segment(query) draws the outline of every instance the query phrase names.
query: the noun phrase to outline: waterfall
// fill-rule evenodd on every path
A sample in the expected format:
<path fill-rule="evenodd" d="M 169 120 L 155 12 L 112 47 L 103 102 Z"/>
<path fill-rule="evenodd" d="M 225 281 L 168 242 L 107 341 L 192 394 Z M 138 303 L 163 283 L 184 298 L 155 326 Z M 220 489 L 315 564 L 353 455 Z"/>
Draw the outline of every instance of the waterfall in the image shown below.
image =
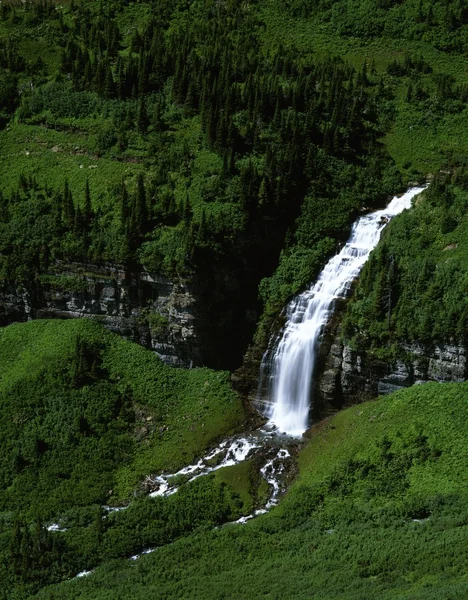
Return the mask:
<path fill-rule="evenodd" d="M 395 197 L 386 208 L 361 217 L 354 223 L 349 240 L 337 255 L 328 262 L 320 274 L 316 283 L 289 303 L 286 312 L 286 324 L 275 344 L 265 354 L 261 365 L 260 383 L 267 381 L 266 389 L 267 399 L 260 398 L 266 405 L 270 424 L 283 433 L 293 436 L 301 436 L 308 426 L 308 422 L 314 369 L 320 335 L 332 312 L 335 300 L 346 297 L 351 287 L 353 280 L 357 277 L 372 251 L 376 247 L 383 229 L 388 221 L 394 216 L 409 208 L 414 197 L 425 188 L 413 188 L 400 197 Z"/>

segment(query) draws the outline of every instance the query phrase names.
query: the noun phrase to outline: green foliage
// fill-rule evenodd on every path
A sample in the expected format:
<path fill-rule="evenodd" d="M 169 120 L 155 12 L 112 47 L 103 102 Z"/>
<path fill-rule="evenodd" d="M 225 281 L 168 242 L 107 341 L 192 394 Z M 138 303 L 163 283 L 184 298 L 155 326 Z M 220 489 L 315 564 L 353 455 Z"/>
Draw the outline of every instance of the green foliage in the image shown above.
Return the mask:
<path fill-rule="evenodd" d="M 57 468 L 63 474 L 63 487 L 72 489 L 70 465 L 76 460 L 70 446 L 88 457 L 87 445 L 106 444 L 121 444 L 129 461 L 132 457 L 133 485 L 151 469 L 172 469 L 191 459 L 223 431 L 227 431 L 238 423 L 241 413 L 224 373 L 213 373 L 206 369 L 180 370 L 166 367 L 157 357 L 140 347 L 123 341 L 88 321 L 41 321 L 4 328 L 0 334 L 2 369 L 0 383 L 4 401 L 2 405 L 6 427 L 13 428 L 3 442 L 12 445 L 5 449 L 4 478 L 10 482 L 16 481 L 15 488 L 23 481 L 32 489 L 36 484 L 33 475 L 40 464 L 56 465 L 48 476 L 53 482 Z M 129 417 L 128 403 L 138 412 L 151 418 L 145 444 L 133 455 L 129 425 L 138 429 L 144 426 Z M 35 495 L 38 508 L 49 498 L 48 508 L 42 507 L 49 516 L 57 508 L 49 496 L 51 484 L 44 484 L 44 491 Z M 13 494 L 18 505 L 31 505 L 31 496 L 12 489 L 3 492 L 4 503 Z M 153 460 L 140 467 L 148 470 L 139 471 L 135 464 L 138 453 L 155 454 Z M 125 460 L 116 458 L 109 472 L 125 469 Z M 197 436 L 195 423 L 204 417 L 203 429 Z M 52 497 L 69 497 L 57 486 Z M 66 421 L 60 426 L 52 424 L 54 419 L 64 419 L 66 413 Z M 113 485 L 103 483 L 98 490 L 112 489 Z M 76 477 L 81 477 L 82 469 L 78 464 Z M 99 471 L 100 458 L 96 455 L 95 464 Z M 156 425 L 165 433 L 156 435 Z M 60 468 L 60 455 L 65 462 Z M 18 463 L 18 472 L 12 467 Z M 119 443 L 119 430 L 123 437 Z"/>
<path fill-rule="evenodd" d="M 417 200 L 414 208 L 395 219 L 386 231 L 383 241 L 372 255 L 362 274 L 354 296 L 347 309 L 344 322 L 344 336 L 359 347 L 377 351 L 381 348 L 400 342 L 417 341 L 425 343 L 443 342 L 452 339 L 462 341 L 466 338 L 468 309 L 465 292 L 468 275 L 466 261 L 467 228 L 466 211 L 468 200 L 466 181 L 466 165 L 458 164 L 445 173 L 439 174 L 426 192 Z"/>
<path fill-rule="evenodd" d="M 384 106 L 376 77 L 365 75 L 331 53 L 319 58 L 302 49 L 268 45 L 263 36 L 265 21 L 259 5 L 247 11 L 239 2 L 227 3 L 214 10 L 210 2 L 139 4 L 139 14 L 131 4 L 107 0 L 101 3 L 74 2 L 31 17 L 26 7 L 10 7 L 1 18 L 0 39 L 5 43 L 5 59 L 19 77 L 20 105 L 7 131 L 0 132 L 5 173 L 1 186 L 9 209 L 4 219 L 1 278 L 11 284 L 48 276 L 56 261 L 111 262 L 173 276 L 190 276 L 211 291 L 212 303 L 202 302 L 210 316 L 229 331 L 234 359 L 224 360 L 215 339 L 209 364 L 235 366 L 253 330 L 260 280 L 272 275 L 281 253 L 283 263 L 276 278 L 262 286 L 269 314 L 311 278 L 332 249 L 334 242 L 320 243 L 323 237 L 341 241 L 356 212 L 379 201 L 402 184 L 397 177 L 390 181 L 391 162 L 378 141 L 387 129 L 381 116 Z M 27 55 L 34 43 L 23 46 L 7 40 L 23 38 L 26 33 L 38 43 L 48 41 L 55 61 L 47 61 L 30 80 Z M 328 206 L 323 229 L 306 205 Z M 239 332 L 226 305 L 229 297 L 246 326 Z M 18 185 L 20 176 L 29 182 L 34 175 L 35 187 Z M 40 203 L 40 232 L 32 215 Z M 312 229 L 306 241 L 297 228 Z M 83 202 L 87 181 L 90 203 Z M 343 193 L 343 185 L 357 194 Z M 66 179 L 70 195 L 64 194 Z"/>
<path fill-rule="evenodd" d="M 458 425 L 467 418 L 466 384 L 428 384 L 403 391 L 380 400 L 354 407 L 317 426 L 299 458 L 299 478 L 278 508 L 244 526 L 228 526 L 212 531 L 196 533 L 133 563 L 127 561 L 109 562 L 87 578 L 44 589 L 38 594 L 38 598 L 107 598 L 111 595 L 138 599 L 152 595 L 169 598 L 265 597 L 303 599 L 312 597 L 353 600 L 376 597 L 389 600 L 396 597 L 405 599 L 466 597 L 467 589 L 464 567 L 468 517 L 466 506 L 467 454 L 466 432 Z"/>
<path fill-rule="evenodd" d="M 361 38 L 387 37 L 408 40 L 423 40 L 432 43 L 435 47 L 448 51 L 465 51 L 468 27 L 468 12 L 463 2 L 459 0 L 448 0 L 432 2 L 425 0 L 341 0 L 333 2 L 326 0 L 321 1 L 309 0 L 293 0 L 282 4 L 292 15 L 317 19 L 321 23 L 329 23 L 341 36 L 353 36 Z"/>
<path fill-rule="evenodd" d="M 158 313 L 149 313 L 146 318 L 152 331 L 162 333 L 166 331 L 169 323 L 168 319 Z"/>
<path fill-rule="evenodd" d="M 456 168 L 450 177 L 438 177 L 421 203 L 393 223 L 367 267 L 345 320 L 345 333 L 352 343 L 379 351 L 401 340 L 440 341 L 466 337 L 465 262 L 466 168 L 457 162 L 468 146 L 466 57 L 468 20 L 462 1 L 302 0 L 217 3 L 205 0 L 148 3 L 107 0 L 99 2 L 3 2 L 0 6 L 0 278 L 4 284 L 45 286 L 80 291 L 87 283 L 78 278 L 53 275 L 57 262 L 111 262 L 177 277 L 190 275 L 200 290 L 200 304 L 213 324 L 213 365 L 227 337 L 239 357 L 253 329 L 252 308 L 263 309 L 257 300 L 258 283 L 264 307 L 257 343 L 265 344 L 272 320 L 287 300 L 310 282 L 347 233 L 351 220 L 404 186 L 388 152 L 408 182 L 438 170 L 448 152 L 455 156 Z M 92 577 L 40 592 L 43 598 L 235 597 L 414 598 L 464 597 L 467 593 L 463 559 L 466 543 L 466 439 L 459 423 L 466 419 L 465 386 L 427 386 L 343 413 L 319 430 L 300 457 L 300 478 L 281 508 L 243 528 L 210 529 L 253 509 L 265 491 L 251 462 L 194 482 L 169 499 L 137 498 L 128 510 L 103 517 L 101 503 L 127 500 L 145 474 L 177 469 L 242 422 L 243 412 L 224 372 L 169 370 L 154 356 L 86 322 L 43 322 L 11 327 L 0 332 L 0 578 L 4 597 L 26 598 L 42 587 L 108 560 Z M 130 564 L 122 559 L 151 545 L 160 546 L 156 554 Z M 54 517 L 67 526 L 67 532 L 49 533 L 44 524 Z M 164 329 L 164 319 L 148 314 L 152 329 Z"/>
<path fill-rule="evenodd" d="M 15 108 L 18 103 L 18 95 L 17 91 L 18 81 L 16 76 L 8 72 L 3 72 L 0 68 L 0 128 L 5 125 L 10 115 L 10 112 Z"/>
<path fill-rule="evenodd" d="M 94 322 L 79 321 L 36 321 L 4 328 L 0 332 L 0 415 L 2 423 L 0 473 L 0 515 L 7 515 L 0 537 L 0 553 L 8 552 L 10 535 L 16 536 L 12 560 L 1 558 L 0 571 L 8 584 L 2 592 L 8 594 L 9 586 L 18 587 L 22 581 L 30 591 L 52 581 L 66 578 L 107 558 L 119 557 L 143 549 L 146 545 L 167 543 L 201 525 L 211 526 L 239 516 L 244 504 L 251 505 L 253 491 L 245 490 L 238 496 L 235 482 L 226 484 L 221 474 L 195 483 L 167 502 L 162 499 L 141 499 L 124 513 L 103 518 L 97 506 L 130 499 L 144 477 L 160 471 L 172 471 L 193 460 L 220 436 L 228 434 L 242 422 L 243 412 L 238 399 L 231 390 L 227 374 L 202 369 L 180 370 L 165 366 L 155 355 L 106 331 Z M 44 526 L 53 519 L 71 530 L 51 536 Z M 138 534 L 134 523 L 148 518 L 146 529 Z M 34 518 L 38 521 L 36 540 L 32 524 Z"/>

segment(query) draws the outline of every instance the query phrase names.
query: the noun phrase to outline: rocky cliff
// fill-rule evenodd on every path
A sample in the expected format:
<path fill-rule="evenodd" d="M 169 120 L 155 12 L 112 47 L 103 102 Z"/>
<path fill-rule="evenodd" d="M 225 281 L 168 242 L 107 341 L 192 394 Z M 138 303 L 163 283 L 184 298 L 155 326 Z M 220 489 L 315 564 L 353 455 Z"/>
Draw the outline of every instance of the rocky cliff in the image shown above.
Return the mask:
<path fill-rule="evenodd" d="M 200 317 L 194 295 L 189 283 L 183 280 L 172 281 L 165 277 L 144 272 L 129 272 L 112 265 L 102 266 L 75 264 L 58 265 L 46 275 L 39 276 L 38 280 L 22 286 L 0 285 L 0 325 L 36 318 L 92 318 L 98 320 L 107 328 L 156 352 L 166 363 L 178 366 L 202 365 L 204 361 L 203 350 L 198 333 Z"/>
<path fill-rule="evenodd" d="M 467 350 L 463 344 L 454 341 L 444 344 L 425 345 L 418 343 L 401 343 L 394 354 L 397 358 L 389 359 L 380 359 L 363 350 L 354 350 L 341 340 L 341 333 L 339 327 L 334 329 L 333 336 L 329 333 L 322 347 L 315 395 L 316 412 L 325 412 L 368 399 L 387 394 L 399 389 L 429 381 L 444 382 L 459 382 L 468 379 Z"/>

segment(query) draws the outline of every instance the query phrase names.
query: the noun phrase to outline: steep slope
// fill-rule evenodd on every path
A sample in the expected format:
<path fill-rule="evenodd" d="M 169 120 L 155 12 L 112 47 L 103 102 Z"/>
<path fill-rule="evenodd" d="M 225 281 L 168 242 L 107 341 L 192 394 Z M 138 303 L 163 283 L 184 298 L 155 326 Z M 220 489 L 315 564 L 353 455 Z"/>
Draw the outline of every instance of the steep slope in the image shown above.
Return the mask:
<path fill-rule="evenodd" d="M 143 549 L 147 536 L 171 540 L 206 522 L 212 524 L 241 515 L 244 501 L 252 502 L 244 485 L 243 499 L 234 499 L 235 475 L 227 476 L 230 485 L 226 486 L 223 477 L 207 478 L 189 487 L 165 509 L 156 502 L 151 503 L 159 516 L 146 535 L 138 536 L 129 523 L 148 508 L 141 484 L 144 477 L 165 470 L 174 471 L 191 461 L 217 440 L 243 425 L 245 417 L 240 400 L 231 389 L 227 373 L 203 369 L 181 370 L 167 367 L 153 354 L 108 332 L 98 325 L 85 320 L 65 321 L 56 320 L 16 324 L 0 330 L 0 523 L 0 568 L 3 598 L 36 589 L 47 581 L 60 580 L 101 561 L 104 555 L 117 556 Z M 102 505 L 122 506 L 135 496 L 143 499 L 122 516 L 117 514 L 105 520 Z M 58 530 L 71 528 L 71 532 L 59 538 L 44 526 L 53 522 Z M 184 520 L 171 522 L 173 512 L 181 514 L 189 508 L 191 512 Z"/>
<path fill-rule="evenodd" d="M 385 354 L 384 347 L 391 347 L 403 341 L 431 344 L 451 340 L 458 342 L 464 341 L 468 327 L 468 307 L 465 292 L 468 273 L 467 256 L 467 227 L 468 187 L 466 165 L 454 165 L 440 175 L 428 189 L 414 210 L 399 217 L 390 225 L 382 243 L 372 257 L 364 272 L 348 310 L 343 333 L 355 347 L 364 346 L 378 354 Z"/>
<path fill-rule="evenodd" d="M 468 444 L 466 431 L 460 426 L 468 416 L 468 384 L 427 384 L 397 393 L 384 399 L 351 408 L 313 428 L 310 441 L 300 454 L 300 476 L 279 508 L 245 526 L 232 526 L 191 536 L 134 563 L 122 561 L 100 568 L 85 580 L 77 580 L 41 592 L 38 597 L 46 599 L 163 598 L 213 599 L 218 598 L 284 598 L 371 599 L 464 598 L 468 596 L 468 583 L 466 579 L 466 544 L 468 533 L 466 460 Z"/>
<path fill-rule="evenodd" d="M 323 373 L 318 384 L 319 392 L 326 403 L 337 406 L 354 401 L 364 394 L 371 397 L 425 381 L 462 381 L 467 378 L 466 345 L 468 326 L 468 310 L 465 291 L 468 273 L 466 239 L 466 207 L 468 201 L 465 164 L 458 162 L 449 164 L 436 178 L 411 211 L 398 217 L 385 231 L 382 242 L 372 256 L 356 286 L 355 293 L 344 312 L 343 322 L 327 345 L 322 358 Z"/>
<path fill-rule="evenodd" d="M 82 263 L 84 273 L 108 266 L 135 274 L 135 279 L 163 274 L 176 284 L 182 277 L 190 281 L 197 300 L 195 309 L 202 318 L 205 354 L 203 363 L 218 368 L 237 368 L 263 308 L 257 294 L 260 281 L 273 273 L 284 246 L 295 246 L 296 219 L 303 213 L 297 251 L 288 254 L 280 285 L 272 285 L 275 314 L 283 301 L 317 271 L 342 238 L 360 209 L 384 202 L 386 196 L 402 188 L 402 182 L 380 140 L 388 130 L 383 118 L 387 103 L 376 77 L 368 77 L 330 52 L 318 57 L 311 48 L 272 46 L 263 37 L 267 23 L 261 11 L 263 3 L 248 6 L 236 1 L 215 5 L 209 0 L 130 3 L 107 0 L 99 2 L 3 4 L 0 13 L 0 71 L 14 76 L 17 86 L 8 124 L 0 133 L 0 287 L 19 298 L 25 289 L 36 315 L 50 303 L 50 287 L 61 296 L 87 286 L 80 272 L 57 277 L 64 263 Z M 149 308 L 146 290 L 138 299 L 142 308 Z M 34 59 L 45 45 L 49 50 L 39 62 Z M 267 284 L 261 294 L 270 296 Z"/>

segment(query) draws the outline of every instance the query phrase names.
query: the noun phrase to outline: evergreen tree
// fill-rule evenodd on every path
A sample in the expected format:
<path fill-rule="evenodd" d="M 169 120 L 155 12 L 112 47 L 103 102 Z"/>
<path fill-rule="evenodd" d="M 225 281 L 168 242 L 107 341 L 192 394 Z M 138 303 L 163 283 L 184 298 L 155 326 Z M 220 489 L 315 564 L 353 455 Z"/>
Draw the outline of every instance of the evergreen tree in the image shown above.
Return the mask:
<path fill-rule="evenodd" d="M 106 67 L 105 77 L 103 87 L 103 94 L 105 99 L 111 99 L 115 97 L 116 93 L 116 88 L 114 82 L 111 68 L 109 64 L 107 64 Z"/>
<path fill-rule="evenodd" d="M 128 220 L 130 215 L 128 195 L 127 189 L 124 181 L 123 180 L 121 186 L 120 205 L 120 209 L 121 221 L 124 231 L 128 226 Z"/>
<path fill-rule="evenodd" d="M 92 216 L 92 211 L 91 198 L 89 185 L 89 181 L 90 180 L 86 179 L 85 188 L 84 202 L 83 215 L 86 224 L 89 224 L 91 220 Z"/>
<path fill-rule="evenodd" d="M 193 214 L 192 212 L 190 200 L 190 199 L 187 193 L 184 205 L 183 218 L 186 228 L 187 226 L 188 228 L 191 223 Z"/>
<path fill-rule="evenodd" d="M 149 123 L 148 115 L 147 114 L 145 97 L 141 95 L 138 106 L 137 119 L 137 129 L 140 134 L 146 134 Z"/>
<path fill-rule="evenodd" d="M 161 132 L 163 128 L 162 114 L 162 110 L 161 103 L 160 99 L 158 98 L 154 105 L 154 108 L 151 123 L 155 132 Z"/>
<path fill-rule="evenodd" d="M 65 225 L 69 228 L 73 227 L 75 213 L 73 200 L 70 188 L 69 187 L 68 181 L 66 178 L 64 185 L 64 190 L 62 198 L 62 215 Z"/>

